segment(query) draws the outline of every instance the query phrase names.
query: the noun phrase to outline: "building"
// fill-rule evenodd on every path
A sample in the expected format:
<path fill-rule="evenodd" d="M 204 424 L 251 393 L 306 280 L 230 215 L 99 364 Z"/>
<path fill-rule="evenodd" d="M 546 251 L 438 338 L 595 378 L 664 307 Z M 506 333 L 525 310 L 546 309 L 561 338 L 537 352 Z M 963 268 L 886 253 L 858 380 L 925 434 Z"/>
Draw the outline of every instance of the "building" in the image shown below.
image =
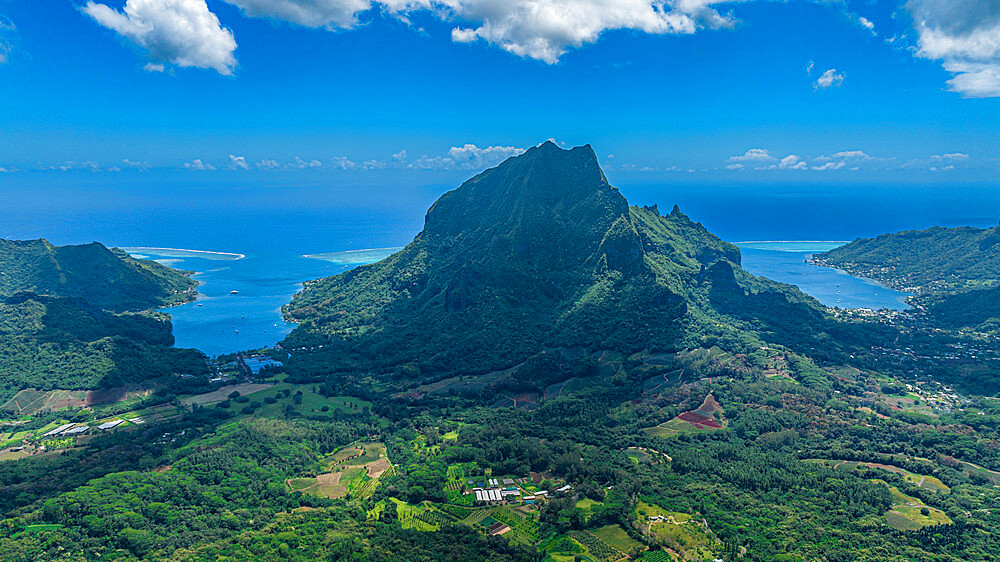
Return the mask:
<path fill-rule="evenodd" d="M 97 428 L 102 431 L 114 428 L 123 423 L 124 423 L 124 419 L 116 419 L 100 424 Z"/>
<path fill-rule="evenodd" d="M 51 430 L 43 434 L 43 437 L 51 437 L 60 434 L 76 425 L 75 423 L 67 423 Z"/>

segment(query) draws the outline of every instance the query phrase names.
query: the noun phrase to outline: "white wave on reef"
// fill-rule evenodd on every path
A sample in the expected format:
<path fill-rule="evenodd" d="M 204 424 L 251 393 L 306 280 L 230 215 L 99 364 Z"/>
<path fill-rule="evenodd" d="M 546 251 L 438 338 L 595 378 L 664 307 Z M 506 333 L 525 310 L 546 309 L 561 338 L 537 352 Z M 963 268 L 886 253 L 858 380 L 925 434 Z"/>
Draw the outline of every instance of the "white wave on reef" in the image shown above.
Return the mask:
<path fill-rule="evenodd" d="M 123 247 L 121 249 L 137 259 L 147 259 L 151 256 L 170 258 L 198 258 L 223 261 L 232 261 L 246 258 L 245 254 L 226 252 L 217 252 L 213 251 L 155 247 Z"/>
<path fill-rule="evenodd" d="M 328 253 L 308 254 L 302 256 L 306 258 L 317 259 L 332 262 L 341 265 L 359 265 L 373 263 L 380 261 L 402 249 L 402 247 L 391 247 L 389 248 L 383 248 L 352 250 Z"/>

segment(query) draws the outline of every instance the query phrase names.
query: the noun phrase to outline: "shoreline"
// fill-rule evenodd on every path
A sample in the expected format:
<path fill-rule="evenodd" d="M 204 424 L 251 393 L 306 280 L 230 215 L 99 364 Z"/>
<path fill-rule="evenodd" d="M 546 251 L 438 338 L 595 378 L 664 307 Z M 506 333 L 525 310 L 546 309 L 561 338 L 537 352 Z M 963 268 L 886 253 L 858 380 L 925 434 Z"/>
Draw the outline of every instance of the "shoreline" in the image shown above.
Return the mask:
<path fill-rule="evenodd" d="M 247 256 L 241 253 L 223 252 L 216 251 L 198 250 L 178 248 L 160 247 L 120 247 L 120 249 L 130 254 L 132 250 L 156 254 L 158 249 L 160 251 L 185 252 L 199 254 L 206 254 L 231 257 L 233 261 L 243 259 Z M 163 254 L 157 254 L 167 257 L 174 257 Z"/>

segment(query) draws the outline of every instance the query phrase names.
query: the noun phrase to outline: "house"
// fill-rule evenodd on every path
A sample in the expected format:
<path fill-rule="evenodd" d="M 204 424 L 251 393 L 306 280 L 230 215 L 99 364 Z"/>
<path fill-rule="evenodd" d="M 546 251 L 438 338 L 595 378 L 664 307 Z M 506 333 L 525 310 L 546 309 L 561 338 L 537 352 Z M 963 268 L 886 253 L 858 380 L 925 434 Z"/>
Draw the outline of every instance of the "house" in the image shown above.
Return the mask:
<path fill-rule="evenodd" d="M 556 490 L 556 491 L 560 493 L 564 493 L 572 489 L 572 486 L 567 484 L 567 485 L 561 487 Z"/>
<path fill-rule="evenodd" d="M 87 425 L 83 425 L 64 431 L 62 435 L 72 435 L 81 434 L 89 430 L 91 428 Z"/>

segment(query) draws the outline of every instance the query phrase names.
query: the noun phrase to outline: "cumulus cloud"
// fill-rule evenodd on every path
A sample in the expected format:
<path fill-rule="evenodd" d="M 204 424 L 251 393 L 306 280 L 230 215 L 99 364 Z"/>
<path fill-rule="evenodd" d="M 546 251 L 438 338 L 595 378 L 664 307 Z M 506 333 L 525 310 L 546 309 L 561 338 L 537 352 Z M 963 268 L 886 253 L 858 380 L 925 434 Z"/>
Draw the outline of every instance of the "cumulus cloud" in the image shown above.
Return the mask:
<path fill-rule="evenodd" d="M 835 158 L 854 159 L 863 159 L 865 160 L 873 158 L 861 150 L 850 150 L 848 151 L 843 151 L 835 153 L 831 156 Z"/>
<path fill-rule="evenodd" d="M 186 162 L 183 166 L 185 169 L 199 171 L 208 171 L 215 170 L 215 168 L 212 164 L 204 162 L 200 159 L 196 159 L 191 162 Z"/>
<path fill-rule="evenodd" d="M 150 59 L 145 69 L 149 71 L 163 71 L 167 64 L 183 67 L 213 69 L 224 75 L 231 75 L 237 63 L 234 54 L 237 45 L 232 32 L 221 25 L 216 15 L 209 10 L 205 0 L 127 0 L 121 12 L 107 5 L 89 1 L 80 9 L 99 24 L 114 31 L 147 51 Z"/>
<path fill-rule="evenodd" d="M 798 156 L 793 154 L 791 154 L 781 159 L 780 161 L 767 167 L 767 169 L 777 169 L 800 170 L 804 170 L 808 168 L 808 164 Z"/>
<path fill-rule="evenodd" d="M 491 146 L 481 148 L 473 144 L 466 144 L 460 147 L 451 147 L 446 155 L 436 156 L 422 156 L 408 165 L 410 168 L 419 169 L 446 170 L 470 170 L 486 168 L 495 165 L 509 157 L 518 155 L 524 152 L 524 149 L 511 146 Z"/>
<path fill-rule="evenodd" d="M 338 157 L 331 158 L 331 163 L 333 168 L 344 170 L 348 170 L 355 169 L 358 165 L 345 156 L 340 156 Z"/>
<path fill-rule="evenodd" d="M 310 28 L 349 29 L 359 24 L 358 15 L 373 8 L 370 0 L 224 0 L 228 3 L 239 7 L 246 16 L 268 18 L 282 20 Z"/>
<path fill-rule="evenodd" d="M 906 4 L 918 37 L 918 57 L 941 61 L 944 68 L 955 76 L 948 83 L 949 89 L 971 98 L 1000 97 L 1000 0 L 909 0 Z"/>
<path fill-rule="evenodd" d="M 866 18 L 862 16 L 858 16 L 856 20 L 859 25 L 869 31 L 874 35 L 876 35 L 874 23 Z"/>
<path fill-rule="evenodd" d="M 245 156 L 237 156 L 230 154 L 229 157 L 229 169 L 240 169 L 245 170 L 249 169 L 249 165 L 246 160 Z"/>
<path fill-rule="evenodd" d="M 721 0 L 382 0 L 390 11 L 411 10 L 417 6 L 472 25 L 456 26 L 452 32 L 452 41 L 463 42 L 483 40 L 519 56 L 531 58 L 554 64 L 568 49 L 595 42 L 605 31 L 627 29 L 652 34 L 691 34 L 703 28 L 715 29 L 733 26 L 731 15 L 719 13 L 712 5 L 725 3 Z"/>
<path fill-rule="evenodd" d="M 846 73 L 839 72 L 834 67 L 825 71 L 814 83 L 814 90 L 827 89 L 840 86 L 846 78 Z"/>
<path fill-rule="evenodd" d="M 795 154 L 789 154 L 785 156 L 778 156 L 766 149 L 756 148 L 748 150 L 745 154 L 730 157 L 724 167 L 728 170 L 744 170 L 752 168 L 754 170 L 802 170 L 825 171 L 838 170 L 846 168 L 856 169 L 865 162 L 868 167 L 877 166 L 891 159 L 875 158 L 860 150 L 847 150 L 835 152 L 829 155 L 808 156 L 806 157 Z"/>
<path fill-rule="evenodd" d="M 728 161 L 733 162 L 756 161 L 758 162 L 763 161 L 771 161 L 775 159 L 768 150 L 759 148 L 751 148 L 742 155 L 734 156 L 730 157 Z"/>
<path fill-rule="evenodd" d="M 533 58 L 553 65 L 569 49 L 595 42 L 605 31 L 626 29 L 652 34 L 692 34 L 698 30 L 731 27 L 735 22 L 729 14 L 720 13 L 714 6 L 734 0 L 225 0 L 241 9 L 246 16 L 277 19 L 312 28 L 349 29 L 361 24 L 361 14 L 379 11 L 407 23 L 415 13 L 425 13 L 444 21 L 455 22 L 450 36 L 455 43 L 468 43 L 482 40 L 522 57 Z"/>

